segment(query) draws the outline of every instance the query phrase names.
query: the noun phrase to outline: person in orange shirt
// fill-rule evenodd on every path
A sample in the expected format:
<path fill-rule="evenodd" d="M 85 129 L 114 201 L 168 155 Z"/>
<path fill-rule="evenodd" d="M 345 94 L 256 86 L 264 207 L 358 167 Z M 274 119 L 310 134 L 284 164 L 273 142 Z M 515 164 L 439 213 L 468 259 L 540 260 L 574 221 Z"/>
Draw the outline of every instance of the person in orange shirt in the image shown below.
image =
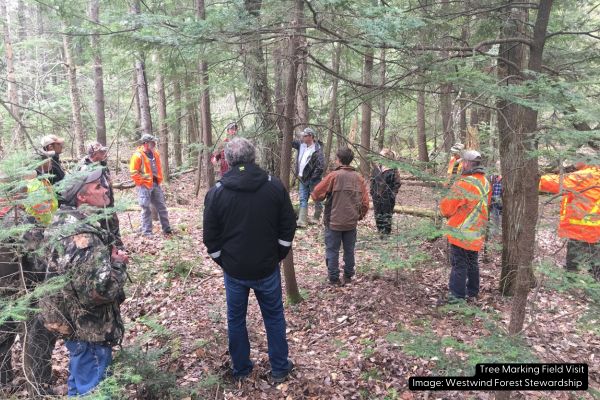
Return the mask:
<path fill-rule="evenodd" d="M 454 302 L 459 299 L 476 298 L 479 292 L 480 282 L 478 260 L 478 253 L 483 248 L 485 232 L 488 221 L 488 207 L 491 195 L 490 185 L 485 175 L 480 152 L 469 150 L 462 153 L 462 175 L 451 187 L 448 193 L 440 203 L 440 213 L 447 218 L 447 236 L 450 247 L 451 274 L 449 280 L 449 289 L 448 302 Z"/>
<path fill-rule="evenodd" d="M 560 237 L 568 239 L 566 261 L 565 268 L 569 271 L 577 271 L 579 265 L 588 265 L 595 279 L 600 281 L 600 167 L 597 162 L 587 164 L 581 161 L 575 164 L 576 171 L 561 176 L 554 174 L 543 175 L 540 180 L 539 191 L 553 193 L 562 193 L 562 197 L 558 233 Z"/>
<path fill-rule="evenodd" d="M 163 181 L 162 168 L 159 152 L 155 149 L 157 140 L 156 138 L 149 134 L 144 134 L 141 139 L 142 145 L 135 150 L 130 160 L 130 174 L 132 179 L 137 187 L 139 204 L 142 209 L 142 235 L 152 237 L 152 227 L 151 204 L 156 208 L 163 231 L 167 235 L 173 233 L 170 226 L 164 194 L 160 185 Z"/>

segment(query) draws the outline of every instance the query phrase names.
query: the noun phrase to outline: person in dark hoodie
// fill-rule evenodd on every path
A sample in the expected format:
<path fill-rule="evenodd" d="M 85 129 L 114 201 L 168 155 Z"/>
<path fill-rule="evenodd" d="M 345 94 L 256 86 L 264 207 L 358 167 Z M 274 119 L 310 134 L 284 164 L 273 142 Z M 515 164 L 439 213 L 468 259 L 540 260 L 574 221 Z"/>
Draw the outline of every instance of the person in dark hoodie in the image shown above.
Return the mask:
<path fill-rule="evenodd" d="M 223 269 L 226 294 L 229 348 L 233 366 L 233 377 L 237 380 L 245 379 L 254 368 L 250 357 L 250 346 L 246 324 L 246 319 L 249 291 L 253 289 L 261 310 L 268 339 L 268 351 L 273 382 L 282 382 L 287 378 L 294 365 L 288 358 L 288 348 L 279 263 L 284 259 L 290 250 L 296 229 L 295 216 L 289 195 L 279 179 L 270 175 L 255 164 L 255 147 L 246 139 L 237 137 L 228 142 L 225 148 L 225 157 L 230 167 L 229 171 L 206 193 L 203 224 L 203 241 L 212 259 Z"/>

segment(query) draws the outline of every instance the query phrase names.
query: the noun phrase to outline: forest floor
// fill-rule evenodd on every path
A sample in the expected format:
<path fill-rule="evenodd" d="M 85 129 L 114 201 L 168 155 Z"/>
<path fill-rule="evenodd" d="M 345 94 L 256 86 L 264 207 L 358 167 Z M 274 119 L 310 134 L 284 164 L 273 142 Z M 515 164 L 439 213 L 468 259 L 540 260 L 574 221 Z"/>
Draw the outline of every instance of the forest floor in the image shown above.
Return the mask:
<path fill-rule="evenodd" d="M 446 295 L 449 271 L 444 238 L 435 238 L 428 220 L 402 215 L 394 216 L 394 234 L 381 240 L 375 230 L 372 212 L 359 224 L 356 256 L 358 273 L 350 285 L 331 287 L 327 284 L 322 227 L 316 224 L 297 232 L 293 248 L 296 274 L 303 301 L 295 305 L 286 304 L 287 333 L 291 357 L 297 367 L 284 384 L 273 384 L 269 379 L 269 366 L 264 328 L 255 296 L 251 295 L 248 312 L 248 328 L 255 368 L 249 379 L 237 384 L 226 377 L 229 366 L 225 295 L 221 269 L 210 260 L 202 243 L 202 196 L 194 198 L 192 176 L 184 175 L 166 188 L 171 223 L 177 234 L 171 237 L 143 238 L 137 234 L 139 216 L 137 212 L 124 212 L 120 217 L 125 244 L 133 257 L 129 269 L 132 281 L 127 287 L 128 297 L 122 308 L 127 330 L 122 352 L 118 352 L 114 380 L 129 383 L 126 396 L 130 398 L 237 399 L 486 399 L 495 397 L 493 392 L 412 392 L 408 390 L 408 377 L 427 375 L 472 375 L 477 362 L 517 362 L 524 361 L 589 363 L 589 388 L 600 389 L 600 331 L 586 294 L 587 281 L 566 290 L 560 266 L 564 259 L 563 242 L 555 236 L 556 204 L 543 205 L 536 259 L 538 286 L 532 291 L 523 341 L 506 338 L 511 302 L 499 294 L 500 260 L 499 239 L 492 239 L 488 257 L 481 265 L 481 294 L 474 304 L 438 307 L 435 302 Z M 432 189 L 404 185 L 398 196 L 399 204 L 436 208 Z M 512 398 L 551 399 L 594 398 L 592 392 L 517 392 Z M 54 355 L 58 390 L 64 390 L 67 374 L 67 356 L 60 341 Z M 120 195 L 130 200 L 136 199 L 133 191 L 120 191 Z"/>

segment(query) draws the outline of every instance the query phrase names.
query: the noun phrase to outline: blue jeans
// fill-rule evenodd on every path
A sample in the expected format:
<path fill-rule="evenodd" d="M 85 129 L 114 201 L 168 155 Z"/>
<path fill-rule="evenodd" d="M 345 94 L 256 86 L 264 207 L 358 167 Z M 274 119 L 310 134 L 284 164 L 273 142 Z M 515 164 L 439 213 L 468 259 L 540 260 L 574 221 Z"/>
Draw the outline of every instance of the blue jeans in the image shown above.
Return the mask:
<path fill-rule="evenodd" d="M 69 352 L 70 359 L 69 360 L 68 397 L 83 395 L 94 389 L 105 377 L 109 366 L 112 360 L 112 347 L 101 344 L 83 341 L 76 341 L 66 340 L 65 344 Z"/>
<path fill-rule="evenodd" d="M 339 281 L 339 252 L 343 242 L 344 277 L 351 278 L 355 273 L 355 257 L 354 255 L 357 236 L 357 229 L 346 231 L 337 231 L 326 228 L 325 233 L 326 257 L 326 263 L 328 270 L 328 276 L 330 281 Z"/>
<path fill-rule="evenodd" d="M 246 319 L 249 291 L 253 289 L 259 304 L 267 335 L 269 360 L 271 365 L 272 374 L 276 376 L 285 374 L 289 371 L 288 358 L 288 345 L 286 337 L 286 326 L 282 298 L 282 291 L 280 270 L 278 266 L 276 271 L 268 277 L 257 280 L 241 280 L 224 273 L 224 278 L 226 293 L 228 329 L 229 351 L 232 360 L 234 377 L 244 377 L 252 372 L 253 364 L 249 358 L 250 352 L 250 346 L 246 324 Z"/>
<path fill-rule="evenodd" d="M 305 183 L 300 180 L 299 185 L 299 196 L 300 208 L 308 208 L 308 203 L 309 197 L 312 192 L 316 186 L 322 179 L 318 178 L 317 179 L 313 179 Z M 321 209 L 323 207 L 321 202 L 315 202 L 315 209 Z"/>
<path fill-rule="evenodd" d="M 478 296 L 480 284 L 480 279 L 478 261 L 478 252 L 467 250 L 457 246 L 450 244 L 450 259 L 452 267 L 449 282 L 449 289 L 451 297 L 463 299 L 467 297 L 473 297 Z"/>

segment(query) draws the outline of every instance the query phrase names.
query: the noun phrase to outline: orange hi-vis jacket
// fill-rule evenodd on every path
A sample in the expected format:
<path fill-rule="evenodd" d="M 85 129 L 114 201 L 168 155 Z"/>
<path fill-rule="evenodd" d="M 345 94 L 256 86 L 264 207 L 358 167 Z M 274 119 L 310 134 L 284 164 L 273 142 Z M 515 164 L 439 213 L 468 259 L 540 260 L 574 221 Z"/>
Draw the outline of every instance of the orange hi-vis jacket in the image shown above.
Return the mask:
<path fill-rule="evenodd" d="M 600 243 L 600 166 L 587 166 L 576 171 L 562 176 L 562 189 L 561 191 L 560 175 L 549 174 L 541 176 L 539 187 L 540 191 L 552 193 L 563 193 L 560 212 L 560 219 L 558 233 L 560 237 L 572 239 L 589 243 Z"/>
<path fill-rule="evenodd" d="M 452 155 L 449 162 L 447 171 L 447 175 L 450 177 L 454 175 L 460 175 L 462 171 L 462 164 L 461 159 L 459 155 Z"/>
<path fill-rule="evenodd" d="M 137 186 L 145 186 L 150 189 L 153 187 L 153 177 L 150 160 L 144 151 L 144 147 L 142 145 L 136 149 L 131 158 L 129 166 L 131 178 Z M 154 157 L 156 162 L 157 170 L 156 180 L 158 184 L 161 184 L 163 180 L 162 169 L 160 157 L 158 151 L 153 150 Z"/>
<path fill-rule="evenodd" d="M 490 185 L 484 173 L 482 172 L 477 172 L 472 174 L 462 175 L 451 187 L 447 196 L 443 198 L 440 204 L 440 211 L 443 216 L 448 218 L 447 225 L 447 238 L 450 243 L 470 251 L 480 251 L 484 242 L 485 231 L 488 219 L 488 206 L 491 199 L 491 194 Z"/>

